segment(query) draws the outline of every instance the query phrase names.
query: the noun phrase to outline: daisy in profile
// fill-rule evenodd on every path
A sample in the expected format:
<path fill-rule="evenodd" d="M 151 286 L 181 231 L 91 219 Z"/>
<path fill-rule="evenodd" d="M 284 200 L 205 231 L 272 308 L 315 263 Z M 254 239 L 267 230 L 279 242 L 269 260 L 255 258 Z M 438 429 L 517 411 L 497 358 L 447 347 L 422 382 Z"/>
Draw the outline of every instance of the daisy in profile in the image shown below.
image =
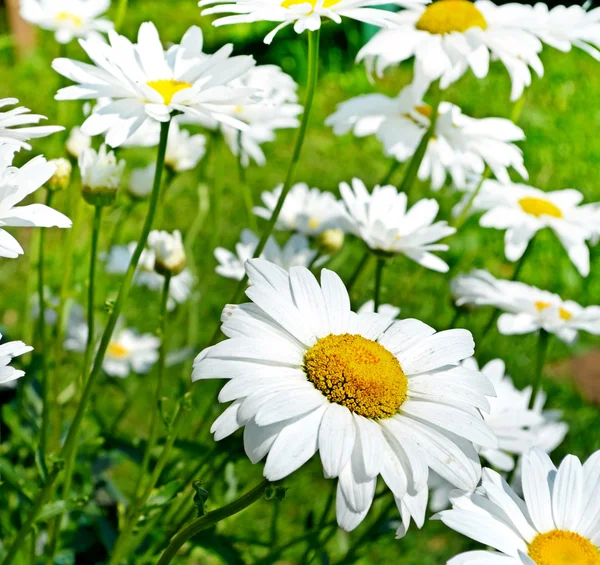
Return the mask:
<path fill-rule="evenodd" d="M 484 470 L 481 488 L 472 494 L 453 497 L 453 509 L 439 513 L 438 517 L 445 525 L 489 548 L 463 553 L 448 561 L 448 565 L 524 565 L 596 565 L 600 560 L 600 524 L 597 519 L 600 512 L 600 452 L 594 453 L 583 465 L 577 457 L 568 454 L 557 469 L 546 453 L 534 448 L 523 460 L 523 499 L 518 496 L 497 472 L 488 469 Z"/>
<path fill-rule="evenodd" d="M 569 257 L 581 275 L 585 277 L 589 275 L 590 267 L 589 250 L 586 243 L 593 235 L 593 218 L 579 206 L 583 199 L 583 194 L 576 190 L 570 189 L 548 192 L 522 184 L 505 184 L 490 180 L 483 182 L 482 189 L 473 202 L 473 211 L 486 211 L 480 220 L 481 227 L 505 230 L 505 252 L 507 259 L 514 262 L 522 257 L 531 240 L 540 229 L 549 228 L 555 233 L 567 252 Z"/>
<path fill-rule="evenodd" d="M 497 118 L 476 119 L 463 114 L 459 107 L 443 101 L 439 107 L 439 114 L 434 131 L 418 174 L 420 180 L 431 180 L 431 187 L 436 191 L 443 186 L 449 173 L 456 188 L 465 189 L 469 178 L 482 175 L 487 164 L 496 178 L 506 183 L 510 182 L 508 169 L 512 168 L 523 178 L 528 179 L 528 173 L 524 166 L 522 151 L 514 143 L 526 139 L 523 130 L 507 119 Z M 326 124 L 331 126 L 335 134 L 342 135 L 350 131 L 359 137 L 374 135 L 383 145 L 385 154 L 403 163 L 413 157 L 423 137 L 429 130 L 432 108 L 423 102 L 421 90 L 414 84 L 403 89 L 397 97 L 393 98 L 380 94 L 363 95 L 341 103 L 336 112 L 327 118 Z"/>
<path fill-rule="evenodd" d="M 35 157 L 20 168 L 12 166 L 12 159 L 14 155 L 14 147 L 8 145 L 0 146 L 0 257 L 15 258 L 24 253 L 23 249 L 16 239 L 5 230 L 6 227 L 49 227 L 70 228 L 72 223 L 65 215 L 43 204 L 31 204 L 24 206 L 16 206 L 25 198 L 36 191 L 52 178 L 56 170 L 56 166 L 50 163 L 42 156 Z"/>
<path fill-rule="evenodd" d="M 109 97 L 112 102 L 95 109 L 82 125 L 82 132 L 90 136 L 106 134 L 106 143 L 113 147 L 119 146 L 150 121 L 167 122 L 175 112 L 198 117 L 211 118 L 241 129 L 245 125 L 222 110 L 232 105 L 248 103 L 254 93 L 251 89 L 242 89 L 229 86 L 230 82 L 243 74 L 256 63 L 251 56 L 230 57 L 233 47 L 228 44 L 212 55 L 202 53 L 203 39 L 200 28 L 192 27 L 187 31 L 179 45 L 174 45 L 165 52 L 154 24 L 147 22 L 140 26 L 137 44 L 133 44 L 126 38 L 114 32 L 109 33 L 109 44 L 93 39 L 79 41 L 95 66 L 70 59 L 56 59 L 53 63 L 54 70 L 78 84 L 59 90 L 56 100 L 96 100 Z"/>
<path fill-rule="evenodd" d="M 16 357 L 20 356 L 33 350 L 33 348 L 20 341 L 13 341 L 11 342 L 7 342 L 0 345 L 0 388 L 6 386 L 11 386 L 13 382 L 25 375 L 24 371 L 16 369 L 10 366 L 10 362 Z M 0 333 L 0 339 L 3 337 Z"/>
<path fill-rule="evenodd" d="M 223 14 L 234 14 L 218 18 L 212 24 L 216 26 L 244 23 L 252 23 L 261 21 L 280 22 L 265 38 L 265 43 L 269 45 L 280 30 L 292 24 L 296 33 L 300 34 L 306 30 L 314 31 L 321 28 L 322 19 L 340 24 L 345 17 L 380 27 L 396 26 L 400 20 L 393 12 L 377 9 L 372 7 L 385 4 L 385 0 L 285 0 L 281 2 L 277 0 L 201 0 L 198 5 L 203 8 L 207 6 L 212 6 L 202 11 L 202 15 Z M 422 5 L 427 0 L 394 0 L 394 4 L 405 7 Z"/>
<path fill-rule="evenodd" d="M 566 343 L 574 343 L 580 330 L 596 335 L 600 335 L 600 306 L 583 307 L 574 301 L 564 300 L 558 295 L 518 282 L 496 279 L 486 271 L 476 270 L 469 274 L 457 277 L 451 285 L 457 306 L 470 305 L 482 306 L 489 305 L 505 311 L 498 319 L 498 330 L 503 335 L 519 335 L 535 332 L 541 329 L 553 334 Z"/>
<path fill-rule="evenodd" d="M 276 224 L 276 229 L 280 230 L 297 232 L 310 237 L 319 235 L 327 230 L 343 227 L 345 213 L 343 205 L 332 193 L 319 190 L 315 187 L 311 188 L 305 183 L 296 183 L 290 190 L 285 200 Z M 264 207 L 254 207 L 254 214 L 268 221 L 271 217 L 281 193 L 282 185 L 278 185 L 275 190 L 263 192 L 261 196 Z"/>
<path fill-rule="evenodd" d="M 378 32 L 360 51 L 357 59 L 366 61 L 369 72 L 375 71 L 379 76 L 388 67 L 414 57 L 416 82 L 426 85 L 439 79 L 442 90 L 457 81 L 470 69 L 478 79 L 488 75 L 490 60 L 500 60 L 508 70 L 512 83 L 511 100 L 517 100 L 531 83 L 531 67 L 539 76 L 543 76 L 543 66 L 538 55 L 542 48 L 542 43 L 534 34 L 521 26 L 522 19 L 527 16 L 526 8 L 512 4 L 505 6 L 498 6 L 487 0 L 481 0 L 473 3 L 469 0 L 438 0 L 428 5 L 409 7 L 399 14 L 400 23 L 391 29 Z"/>
<path fill-rule="evenodd" d="M 245 452 L 254 464 L 266 457 L 264 476 L 273 481 L 288 477 L 319 451 L 325 477 L 338 479 L 336 509 L 339 526 L 352 531 L 369 512 L 379 474 L 392 491 L 399 507 L 424 490 L 430 467 L 460 489 L 474 489 L 480 477 L 479 459 L 474 445 L 495 449 L 498 441 L 478 412 L 490 409 L 486 396 L 494 394 L 490 381 L 482 374 L 463 368 L 459 362 L 473 354 L 475 344 L 469 331 L 458 329 L 439 332 L 414 318 L 394 322 L 385 314 L 351 312 L 349 296 L 341 279 L 332 271 L 322 269 L 320 284 L 309 270 L 296 266 L 287 271 L 260 258 L 245 263 L 251 284 L 245 292 L 252 302 L 228 309 L 221 329 L 228 339 L 201 352 L 195 362 L 192 380 L 227 378 L 218 400 L 232 403 L 210 428 L 218 441 L 243 427 Z"/>
<path fill-rule="evenodd" d="M 360 237 L 372 251 L 390 256 L 402 254 L 426 268 L 440 272 L 446 272 L 450 269 L 444 261 L 431 252 L 436 251 L 448 251 L 448 245 L 436 243 L 442 239 L 457 232 L 444 221 L 434 222 L 440 206 L 434 199 L 424 199 L 419 201 L 411 208 L 407 209 L 407 196 L 392 186 L 376 186 L 370 194 L 361 180 L 353 178 L 352 187 L 346 183 L 340 184 L 340 191 L 347 210 L 349 231 Z"/>
<path fill-rule="evenodd" d="M 110 8 L 110 0 L 21 0 L 21 18 L 43 29 L 55 32 L 55 39 L 62 44 L 70 43 L 74 38 L 88 38 L 101 33 L 106 33 L 113 29 L 114 25 L 110 20 L 100 17 Z"/>
<path fill-rule="evenodd" d="M 31 114 L 29 109 L 24 107 L 18 107 L 5 111 L 0 111 L 0 145 L 8 145 L 13 146 L 14 150 L 24 149 L 31 150 L 31 145 L 27 142 L 31 139 L 44 137 L 64 130 L 63 126 L 42 126 L 34 125 L 47 118 L 41 115 Z M 15 98 L 0 99 L 0 108 L 16 105 L 19 101 Z"/>
<path fill-rule="evenodd" d="M 300 234 L 295 234 L 281 247 L 273 237 L 269 238 L 261 257 L 287 270 L 294 266 L 308 267 L 316 257 L 317 251 L 310 248 L 308 239 Z M 217 274 L 226 278 L 241 280 L 245 277 L 245 265 L 248 260 L 253 258 L 260 239 L 256 234 L 248 229 L 242 231 L 240 240 L 235 247 L 235 253 L 220 247 L 216 248 L 214 254 L 218 262 L 216 269 Z"/>

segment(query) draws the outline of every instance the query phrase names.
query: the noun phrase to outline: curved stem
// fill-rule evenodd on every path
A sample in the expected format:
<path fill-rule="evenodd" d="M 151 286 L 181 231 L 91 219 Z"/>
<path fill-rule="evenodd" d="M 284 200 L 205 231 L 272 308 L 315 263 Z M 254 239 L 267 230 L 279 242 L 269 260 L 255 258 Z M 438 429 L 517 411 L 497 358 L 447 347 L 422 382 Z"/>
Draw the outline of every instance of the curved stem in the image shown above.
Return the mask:
<path fill-rule="evenodd" d="M 384 266 L 385 268 L 386 259 L 382 257 L 378 257 L 377 262 L 375 276 L 374 304 L 374 312 L 378 313 L 380 305 L 381 290 L 383 274 Z"/>
<path fill-rule="evenodd" d="M 537 351 L 537 357 L 535 378 L 530 399 L 529 406 L 530 410 L 534 408 L 536 400 L 540 392 L 543 376 L 543 370 L 547 352 L 550 334 L 545 330 L 541 328 L 539 335 Z"/>
<path fill-rule="evenodd" d="M 458 217 L 454 223 L 454 227 L 458 229 L 463 226 L 469 216 L 472 209 L 474 203 L 481 190 L 484 183 L 491 175 L 491 169 L 486 165 L 484 172 L 480 181 L 475 189 L 471 194 L 463 209 Z"/>
<path fill-rule="evenodd" d="M 117 14 L 115 20 L 115 30 L 120 33 L 123 22 L 126 16 L 128 5 L 128 0 L 120 0 L 118 5 Z"/>
<path fill-rule="evenodd" d="M 371 257 L 371 253 L 369 249 L 367 249 L 364 254 L 352 275 L 351 276 L 346 286 L 349 295 L 358 280 L 361 273 Z"/>
<path fill-rule="evenodd" d="M 382 186 L 386 185 L 390 183 L 392 178 L 402 163 L 394 158 L 393 161 L 388 171 L 378 184 Z"/>
<path fill-rule="evenodd" d="M 225 506 L 196 519 L 176 535 L 157 563 L 157 565 L 166 565 L 170 563 L 176 555 L 180 548 L 191 538 L 200 532 L 209 528 L 219 522 L 238 513 L 252 505 L 262 497 L 266 489 L 270 485 L 269 481 L 265 480 L 255 488 L 237 500 Z"/>

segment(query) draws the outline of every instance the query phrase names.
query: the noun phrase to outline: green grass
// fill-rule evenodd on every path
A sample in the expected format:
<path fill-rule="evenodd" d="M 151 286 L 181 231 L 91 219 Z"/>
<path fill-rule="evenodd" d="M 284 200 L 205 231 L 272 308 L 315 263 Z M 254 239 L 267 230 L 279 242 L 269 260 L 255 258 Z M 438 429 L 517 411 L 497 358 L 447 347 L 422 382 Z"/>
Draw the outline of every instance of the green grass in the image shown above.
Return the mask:
<path fill-rule="evenodd" d="M 587 202 L 599 200 L 600 127 L 600 75 L 597 62 L 581 52 L 566 54 L 545 50 L 546 77 L 533 80 L 520 123 L 529 138 L 523 149 L 532 184 L 548 191 L 572 186 L 584 192 Z M 77 512 L 62 545 L 83 548 L 87 563 L 95 562 L 112 536 L 121 503 L 131 490 L 140 442 L 146 436 L 153 378 L 149 375 L 120 382 L 104 377 L 99 385 L 87 423 L 75 483 L 79 493 L 92 498 Z M 352 54 L 360 43 L 358 31 L 350 27 L 346 36 L 325 34 L 321 75 L 316 104 L 297 179 L 336 193 L 338 184 L 357 175 L 369 186 L 376 184 L 389 167 L 376 140 L 334 136 L 323 122 L 340 101 L 359 94 L 378 91 L 393 95 L 411 79 L 409 65 L 386 75 L 385 80 L 370 84 L 362 67 L 354 67 L 341 44 Z M 231 249 L 248 223 L 234 158 L 221 146 L 205 180 L 211 207 L 191 250 L 202 298 L 192 312 L 180 307 L 170 318 L 169 349 L 190 346 L 198 353 L 213 333 L 219 312 L 234 291 L 235 283 L 218 278 L 212 251 L 217 244 Z M 132 2 L 125 31 L 131 35 L 141 20 L 154 19 L 166 40 L 176 41 L 189 24 L 200 24 L 207 33 L 208 50 L 233 39 L 243 52 L 256 53 L 260 63 L 279 62 L 301 82 L 305 66 L 297 60 L 306 52 L 303 40 L 285 33 L 269 51 L 258 41 L 264 32 L 250 27 L 212 29 L 192 2 Z M 452 315 L 447 276 L 430 272 L 423 274 L 418 266 L 400 257 L 386 270 L 382 300 L 402 307 L 402 317 L 416 317 L 440 329 L 449 325 Z M 55 124 L 61 111 L 71 125 L 80 122 L 79 105 L 71 102 L 63 111 L 51 99 L 59 80 L 48 68 L 56 45 L 44 34 L 43 48 L 15 66 L 4 54 L 0 97 L 13 96 Z M 246 539 L 270 542 L 269 529 L 275 503 L 264 502 L 218 526 L 217 532 L 198 539 L 195 558 L 180 563 L 253 563 L 267 554 L 267 549 L 245 543 Z M 395 542 L 392 531 L 372 532 L 361 563 L 400 563 L 404 565 L 436 565 L 472 545 L 437 522 L 427 522 L 422 532 L 412 528 L 404 540 Z M 521 279 L 586 304 L 597 303 L 600 292 L 600 257 L 596 256 L 589 281 L 582 281 L 552 234 L 542 232 Z M 570 380 L 546 380 L 549 407 L 563 410 L 571 432 L 553 456 L 557 459 L 570 452 L 584 458 L 600 447 L 600 412 L 584 400 Z M 300 535 L 323 506 L 332 484 L 322 479 L 320 467 L 315 460 L 283 483 L 289 490 L 280 507 L 278 546 Z M 454 274 L 483 267 L 498 276 L 510 276 L 512 267 L 504 260 L 502 232 L 480 229 L 472 218 L 460 233 L 449 239 L 451 250 L 445 255 Z M 33 332 L 26 311 L 26 284 L 35 285 L 35 249 L 26 248 L 26 255 L 18 260 L 4 260 L 0 273 L 2 332 L 14 340 Z M 511 109 L 507 73 L 496 63 L 488 79 L 479 81 L 467 76 L 444 95 L 474 117 L 509 116 Z M 220 408 L 215 407 L 209 421 L 201 421 L 207 404 L 217 389 L 217 383 L 198 383 L 192 387 L 194 406 L 175 461 L 168 469 L 163 482 L 184 476 L 212 446 L 207 430 Z M 210 495 L 208 507 L 213 509 L 259 482 L 262 466 L 251 466 L 243 456 L 241 438 L 238 434 L 223 445 L 232 452 L 227 472 L 200 474 Z M 535 336 L 503 337 L 494 332 L 476 354 L 481 362 L 500 356 L 519 387 L 530 383 L 534 364 Z M 197 172 L 183 173 L 169 189 L 157 227 L 188 232 L 198 210 Z M 246 174 L 257 202 L 262 191 L 271 189 L 283 179 L 293 143 L 293 132 L 281 132 L 276 143 L 266 147 L 268 166 L 250 168 Z M 34 436 L 34 416 L 10 426 L 13 434 L 0 450 L 29 481 L 38 481 L 27 439 Z M 137 289 L 125 309 L 126 322 L 142 331 L 155 331 L 159 296 Z M 86 206 L 75 258 L 74 300 L 83 303 L 91 210 Z M 572 349 L 552 338 L 548 359 L 553 364 L 598 347 L 598 339 L 584 334 Z M 48 284 L 56 294 L 61 277 L 61 232 L 48 232 Z M 166 382 L 167 413 L 189 385 L 189 366 L 170 369 Z M 362 526 L 352 534 L 338 532 L 327 547 L 335 563 L 378 515 L 377 506 Z M 348 238 L 345 248 L 330 266 L 347 278 L 363 253 L 359 243 Z M 0 531 L 15 517 L 19 504 L 15 490 L 2 488 L 3 512 Z M 140 204 L 124 225 L 122 242 L 136 239 L 146 206 Z M 112 422 L 127 395 L 135 394 L 135 404 L 115 433 L 108 433 L 102 422 Z M 362 277 L 352 297 L 357 305 L 372 296 L 373 268 Z M 63 389 L 76 378 L 79 359 L 71 356 L 59 372 Z M 122 150 L 130 168 L 153 160 L 152 151 Z M 99 297 L 113 297 L 119 281 L 100 272 Z M 63 155 L 58 137 L 35 143 L 49 158 Z M 490 313 L 482 310 L 462 321 L 478 336 Z M 298 563 L 307 545 L 301 543 L 282 555 L 283 563 Z M 100 246 L 105 251 L 117 217 L 114 211 L 108 215 Z M 446 219 L 457 196 L 447 192 L 438 195 Z M 425 186 L 417 186 L 412 199 L 430 195 Z M 37 240 L 22 228 L 17 235 L 21 242 Z M 3 419 L 9 424 L 16 402 L 3 410 Z M 62 406 L 66 415 L 73 413 L 72 401 Z M 70 46 L 70 55 L 82 57 L 79 47 Z M 213 456 L 211 464 L 218 467 L 223 456 Z M 23 390 L 19 400 L 30 406 Z M 231 538 L 242 540 L 231 547 Z M 36 375 L 33 365 L 29 377 Z"/>

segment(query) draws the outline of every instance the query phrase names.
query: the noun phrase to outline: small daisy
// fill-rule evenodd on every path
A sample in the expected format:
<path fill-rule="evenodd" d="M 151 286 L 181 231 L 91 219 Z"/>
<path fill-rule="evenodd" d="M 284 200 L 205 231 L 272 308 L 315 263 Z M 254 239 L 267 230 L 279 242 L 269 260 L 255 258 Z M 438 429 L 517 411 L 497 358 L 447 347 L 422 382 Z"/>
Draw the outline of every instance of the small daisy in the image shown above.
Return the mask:
<path fill-rule="evenodd" d="M 471 304 L 479 306 L 490 305 L 505 311 L 498 319 L 498 330 L 503 335 L 518 335 L 530 333 L 542 329 L 553 334 L 566 343 L 574 343 L 580 330 L 596 335 L 600 335 L 600 306 L 583 307 L 572 300 L 563 301 L 560 296 L 523 283 L 496 279 L 486 271 L 476 270 L 467 275 L 458 276 L 452 283 L 452 290 L 458 306 Z"/>
<path fill-rule="evenodd" d="M 509 120 L 498 118 L 475 119 L 463 114 L 459 107 L 443 101 L 439 107 L 439 114 L 434 131 L 418 174 L 420 180 L 431 179 L 431 187 L 437 191 L 445 184 L 448 173 L 459 190 L 465 188 L 470 177 L 483 175 L 486 165 L 490 167 L 495 177 L 504 182 L 511 182 L 507 168 L 514 168 L 525 180 L 529 177 L 524 165 L 522 152 L 513 142 L 525 140 L 524 132 Z M 386 155 L 403 162 L 412 158 L 430 126 L 432 108 L 424 103 L 417 87 L 410 85 L 402 90 L 397 97 L 392 98 L 379 94 L 363 95 L 339 104 L 337 111 L 326 119 L 326 124 L 332 126 L 335 134 L 342 135 L 351 130 L 359 137 L 374 134 L 383 145 Z"/>
<path fill-rule="evenodd" d="M 177 173 L 194 169 L 206 153 L 206 139 L 204 135 L 198 134 L 193 135 L 189 132 L 179 126 L 177 120 L 173 120 L 171 124 L 169 134 L 165 159 L 165 165 L 173 171 Z"/>
<path fill-rule="evenodd" d="M 63 45 L 69 43 L 75 38 L 89 38 L 95 35 L 108 32 L 114 28 L 112 21 L 99 17 L 110 8 L 110 0 L 21 0 L 21 17 L 25 20 L 46 30 L 54 31 L 56 40 Z"/>
<path fill-rule="evenodd" d="M 49 227 L 70 228 L 72 224 L 69 218 L 57 211 L 43 204 L 32 204 L 24 206 L 15 206 L 21 201 L 36 191 L 52 178 L 56 170 L 56 166 L 47 162 L 45 158 L 41 156 L 36 157 L 20 168 L 12 167 L 12 160 L 15 150 L 9 145 L 0 146 L 0 257 L 15 258 L 24 253 L 23 249 L 16 239 L 2 228 L 9 227 Z"/>
<path fill-rule="evenodd" d="M 53 63 L 54 70 L 78 84 L 59 90 L 56 100 L 96 100 L 107 97 L 113 99 L 109 104 L 94 110 L 82 126 L 82 132 L 92 136 L 106 133 L 106 142 L 113 147 L 121 145 L 145 124 L 149 121 L 167 122 L 176 111 L 191 116 L 205 116 L 238 128 L 243 128 L 244 124 L 223 112 L 221 108 L 247 103 L 254 93 L 250 90 L 231 87 L 229 83 L 246 72 L 255 62 L 251 56 L 230 57 L 233 47 L 228 44 L 212 55 L 202 53 L 203 38 L 200 28 L 191 27 L 184 36 L 180 45 L 174 45 L 165 52 L 154 24 L 147 22 L 140 27 L 137 44 L 133 44 L 126 38 L 114 32 L 109 33 L 110 45 L 98 40 L 81 40 L 81 45 L 96 66 L 69 59 L 56 59 Z"/>
<path fill-rule="evenodd" d="M 600 563 L 600 462 L 600 452 L 594 453 L 583 465 L 577 457 L 568 454 L 557 469 L 546 453 L 534 448 L 523 460 L 523 500 L 517 495 L 499 474 L 489 469 L 484 470 L 481 488 L 471 494 L 453 498 L 453 509 L 439 513 L 438 517 L 449 527 L 491 549 L 471 551 L 460 555 L 448 561 L 448 565 L 595 565 Z"/>
<path fill-rule="evenodd" d="M 383 0 L 232 0 L 201 0 L 198 5 L 202 7 L 216 5 L 202 11 L 202 15 L 221 14 L 226 13 L 235 14 L 219 18 L 212 23 L 216 26 L 243 23 L 253 23 L 261 21 L 280 22 L 265 38 L 265 43 L 270 44 L 278 32 L 285 27 L 292 24 L 295 32 L 299 34 L 307 30 L 313 31 L 321 28 L 322 18 L 326 21 L 330 20 L 339 25 L 342 21 L 342 17 L 351 19 L 381 27 L 389 27 L 395 25 L 400 21 L 397 14 L 372 7 L 387 3 Z M 427 0 L 395 0 L 394 4 L 401 6 L 420 6 Z"/>
<path fill-rule="evenodd" d="M 121 185 L 122 178 L 126 164 L 124 160 L 118 161 L 113 151 L 109 151 L 104 143 L 97 152 L 92 148 L 84 150 L 80 155 L 78 161 L 81 177 L 81 189 L 85 199 L 92 205 L 104 204 L 111 204 L 116 198 L 117 192 Z"/>
<path fill-rule="evenodd" d="M 154 270 L 160 274 L 175 276 L 179 274 L 184 270 L 186 262 L 186 257 L 181 234 L 177 229 L 172 233 L 163 231 L 153 230 L 149 236 L 148 241 L 148 247 L 154 253 L 155 259 Z"/>
<path fill-rule="evenodd" d="M 426 6 L 410 7 L 399 14 L 400 24 L 391 29 L 378 32 L 359 52 L 358 61 L 365 60 L 369 71 L 374 69 L 379 76 L 386 68 L 415 56 L 415 73 L 417 82 L 427 84 L 439 79 L 441 88 L 445 89 L 460 78 L 470 68 L 477 78 L 485 78 L 488 73 L 490 60 L 500 60 L 508 70 L 512 81 L 511 99 L 516 101 L 531 82 L 530 66 L 539 76 L 543 76 L 543 66 L 538 55 L 542 48 L 542 43 L 533 33 L 521 28 L 521 7 L 507 6 L 497 6 L 487 0 L 481 0 L 474 3 L 469 0 L 438 0 Z"/>
<path fill-rule="evenodd" d="M 12 359 L 16 357 L 32 351 L 32 347 L 26 345 L 20 341 L 12 341 L 0 345 L 0 388 L 5 387 L 3 386 L 11 387 L 13 382 L 25 375 L 24 371 L 15 369 L 9 365 Z M 0 333 L 0 339 L 3 337 Z"/>
<path fill-rule="evenodd" d="M 65 146 L 67 153 L 72 157 L 78 159 L 81 153 L 92 146 L 92 141 L 91 137 L 86 135 L 81 132 L 81 128 L 75 125 L 71 130 Z"/>
<path fill-rule="evenodd" d="M 156 163 L 150 163 L 147 167 L 134 169 L 130 174 L 127 186 L 128 193 L 133 198 L 137 200 L 142 200 L 148 197 L 152 191 L 156 170 Z"/>
<path fill-rule="evenodd" d="M 384 315 L 388 316 L 391 320 L 395 320 L 401 312 L 401 309 L 392 305 L 388 304 L 381 304 L 378 309 L 378 313 Z M 374 312 L 374 300 L 368 300 L 357 310 L 357 314 L 372 313 Z"/>
<path fill-rule="evenodd" d="M 223 277 L 242 281 L 245 275 L 245 265 L 248 260 L 253 258 L 260 239 L 257 235 L 249 229 L 244 229 L 241 235 L 240 242 L 236 244 L 235 253 L 220 247 L 215 249 L 214 255 L 219 264 L 215 269 L 218 274 Z M 285 245 L 281 247 L 273 237 L 269 238 L 261 257 L 287 270 L 294 266 L 308 267 L 316 256 L 317 252 L 310 248 L 307 238 L 299 234 L 295 234 L 287 240 Z"/>
<path fill-rule="evenodd" d="M 352 187 L 344 182 L 339 187 L 349 216 L 348 220 L 350 231 L 362 239 L 369 248 L 376 252 L 388 255 L 403 254 L 426 268 L 441 272 L 448 272 L 449 266 L 431 251 L 448 251 L 448 245 L 435 243 L 439 240 L 455 233 L 455 228 L 451 227 L 444 221 L 435 222 L 439 207 L 437 201 L 432 199 L 419 200 L 409 211 L 407 207 L 407 196 L 392 186 L 376 186 L 370 194 L 361 180 L 353 178 Z"/>
<path fill-rule="evenodd" d="M 564 247 L 573 263 L 582 276 L 588 276 L 590 269 L 589 250 L 585 242 L 592 237 L 593 223 L 589 215 L 582 211 L 579 205 L 583 199 L 583 195 L 577 190 L 569 189 L 547 192 L 523 184 L 503 184 L 492 180 L 488 180 L 483 183 L 481 191 L 473 202 L 473 211 L 486 211 L 480 220 L 481 227 L 505 230 L 505 252 L 507 259 L 514 262 L 521 258 L 535 234 L 541 229 L 550 228 L 556 235 Z"/>
<path fill-rule="evenodd" d="M 332 193 L 321 191 L 317 188 L 311 188 L 305 183 L 298 183 L 293 185 L 286 198 L 276 224 L 276 230 L 294 231 L 310 237 L 318 235 L 327 230 L 342 227 L 345 214 L 343 205 Z M 254 214 L 269 221 L 276 206 L 283 186 L 279 185 L 275 190 L 263 192 L 261 198 L 265 207 L 254 207 Z"/>
<path fill-rule="evenodd" d="M 22 127 L 23 126 L 30 126 L 48 118 L 41 115 L 31 114 L 29 109 L 24 107 L 19 107 L 6 111 L 0 111 L 0 146 L 5 144 L 13 146 L 14 150 L 23 149 L 32 150 L 31 145 L 27 143 L 30 139 L 45 137 L 65 129 L 61 126 L 44 126 Z M 18 104 L 18 99 L 14 98 L 0 99 L 0 108 Z"/>
<path fill-rule="evenodd" d="M 463 490 L 474 488 L 480 477 L 479 459 L 473 444 L 494 449 L 498 442 L 477 411 L 490 409 L 486 396 L 494 393 L 490 382 L 482 374 L 460 367 L 460 361 L 473 355 L 474 343 L 470 332 L 460 329 L 438 332 L 415 318 L 393 322 L 387 315 L 370 313 L 356 314 L 351 311 L 348 293 L 341 279 L 331 271 L 322 269 L 320 285 L 309 270 L 296 266 L 287 271 L 260 258 L 245 263 L 251 284 L 246 293 L 253 303 L 227 308 L 222 331 L 229 339 L 203 351 L 196 359 L 192 380 L 229 378 L 219 395 L 220 402 L 233 402 L 211 427 L 217 441 L 244 427 L 244 448 L 254 464 L 266 457 L 264 476 L 271 481 L 281 480 L 303 466 L 318 450 L 326 478 L 338 478 L 336 511 L 339 526 L 352 531 L 367 515 L 374 497 L 377 478 L 380 474 L 401 507 L 406 495 L 413 498 L 425 488 L 429 467 Z"/>

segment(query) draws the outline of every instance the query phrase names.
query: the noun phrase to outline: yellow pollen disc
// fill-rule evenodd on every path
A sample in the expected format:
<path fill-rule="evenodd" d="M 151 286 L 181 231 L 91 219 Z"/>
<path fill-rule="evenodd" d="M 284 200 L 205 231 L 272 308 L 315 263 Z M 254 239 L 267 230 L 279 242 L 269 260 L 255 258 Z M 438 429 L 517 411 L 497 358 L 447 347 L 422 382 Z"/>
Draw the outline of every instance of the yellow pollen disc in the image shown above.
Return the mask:
<path fill-rule="evenodd" d="M 431 106 L 424 104 L 426 105 L 421 105 L 414 108 L 416 112 L 425 117 L 429 119 L 431 118 L 432 114 L 432 110 Z"/>
<path fill-rule="evenodd" d="M 319 222 L 317 219 L 313 218 L 311 218 L 308 223 L 308 226 L 312 229 L 317 229 L 319 226 Z"/>
<path fill-rule="evenodd" d="M 558 530 L 554 530 L 543 534 L 538 534 L 529 546 L 528 555 L 538 565 L 600 565 L 600 550 L 591 541 L 576 533 L 568 531 Z"/>
<path fill-rule="evenodd" d="M 321 339 L 305 354 L 304 363 L 308 378 L 331 402 L 339 404 L 358 414 L 368 418 L 377 419 L 389 418 L 396 413 L 407 397 L 408 381 L 396 357 L 381 345 L 362 336 L 349 334 L 331 335 Z"/>
<path fill-rule="evenodd" d="M 551 303 L 543 301 L 538 301 L 534 303 L 538 311 L 540 311 L 540 312 L 550 307 L 551 305 Z"/>
<path fill-rule="evenodd" d="M 189 83 L 172 79 L 165 80 L 149 81 L 147 85 L 159 93 L 163 98 L 164 104 L 170 104 L 174 95 L 181 91 L 193 86 Z"/>
<path fill-rule="evenodd" d="M 67 22 L 71 22 L 75 26 L 80 28 L 83 24 L 83 19 L 78 16 L 74 14 L 68 12 L 62 11 L 64 12 L 59 12 L 56 16 L 56 20 L 61 23 Z"/>
<path fill-rule="evenodd" d="M 525 197 L 518 200 L 523 211 L 534 216 L 539 217 L 546 215 L 547 216 L 551 216 L 557 218 L 562 218 L 563 215 L 560 209 L 550 201 L 541 198 L 531 197 Z"/>
<path fill-rule="evenodd" d="M 426 31 L 432 34 L 446 34 L 454 32 L 463 33 L 471 28 L 478 27 L 484 30 L 487 29 L 487 23 L 483 15 L 477 7 L 470 0 L 439 0 L 427 7 L 416 24 L 416 28 L 422 31 Z"/>
<path fill-rule="evenodd" d="M 572 319 L 573 315 L 567 310 L 561 307 L 559 310 L 559 314 L 560 318 L 566 321 L 568 321 Z"/>
<path fill-rule="evenodd" d="M 290 8 L 291 6 L 305 4 L 307 3 L 311 5 L 313 9 L 313 11 L 316 6 L 318 0 L 283 0 L 280 5 L 284 8 Z M 339 3 L 342 0 L 326 0 L 322 3 L 324 8 L 329 8 Z"/>
<path fill-rule="evenodd" d="M 120 344 L 112 341 L 108 348 L 108 353 L 111 357 L 121 359 L 128 357 L 129 353 L 129 350 Z"/>

